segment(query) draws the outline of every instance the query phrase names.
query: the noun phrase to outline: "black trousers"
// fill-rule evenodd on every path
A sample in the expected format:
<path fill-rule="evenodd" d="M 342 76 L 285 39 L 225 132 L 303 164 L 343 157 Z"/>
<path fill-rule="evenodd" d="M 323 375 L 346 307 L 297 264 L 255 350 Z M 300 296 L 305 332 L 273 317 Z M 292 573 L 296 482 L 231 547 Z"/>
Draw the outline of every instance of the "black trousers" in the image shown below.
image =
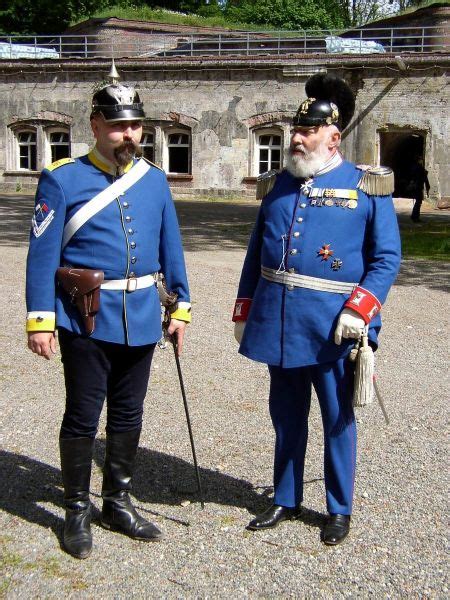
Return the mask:
<path fill-rule="evenodd" d="M 135 347 L 101 341 L 75 334 L 59 327 L 58 335 L 64 370 L 66 393 L 66 407 L 61 427 L 60 436 L 64 438 L 75 437 L 95 437 L 102 408 L 106 397 L 107 403 L 107 416 L 106 433 L 119 433 L 138 428 L 142 425 L 143 404 L 147 389 L 152 358 L 156 344 Z"/>

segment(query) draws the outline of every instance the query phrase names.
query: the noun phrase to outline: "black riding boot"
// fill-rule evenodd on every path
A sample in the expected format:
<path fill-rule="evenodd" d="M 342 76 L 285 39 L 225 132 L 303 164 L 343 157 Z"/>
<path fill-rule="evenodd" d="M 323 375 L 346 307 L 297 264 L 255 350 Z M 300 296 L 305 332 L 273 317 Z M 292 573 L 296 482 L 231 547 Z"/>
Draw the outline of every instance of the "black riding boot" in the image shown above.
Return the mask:
<path fill-rule="evenodd" d="M 90 528 L 91 516 L 91 506 L 89 498 L 89 492 L 94 439 L 85 437 L 78 438 L 60 438 L 60 447 L 61 467 L 64 489 L 64 505 L 66 510 L 63 540 L 65 550 L 74 557 L 82 559 L 86 558 L 90 555 L 92 548 L 92 537 Z"/>
<path fill-rule="evenodd" d="M 130 500 L 129 494 L 134 463 L 139 441 L 140 433 L 140 428 L 121 433 L 107 433 L 106 449 L 102 491 L 103 503 L 101 522 L 105 528 L 121 532 L 135 539 L 145 541 L 155 541 L 161 539 L 163 534 L 155 525 L 138 515 Z"/>

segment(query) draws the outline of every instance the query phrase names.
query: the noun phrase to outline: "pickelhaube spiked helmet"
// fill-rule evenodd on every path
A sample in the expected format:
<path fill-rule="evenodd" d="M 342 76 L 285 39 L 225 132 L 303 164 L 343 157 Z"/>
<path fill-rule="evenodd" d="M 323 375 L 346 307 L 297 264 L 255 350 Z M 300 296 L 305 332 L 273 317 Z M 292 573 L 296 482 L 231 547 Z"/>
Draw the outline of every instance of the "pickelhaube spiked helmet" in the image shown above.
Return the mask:
<path fill-rule="evenodd" d="M 117 71 L 113 60 L 109 76 L 111 83 L 102 83 L 94 93 L 92 100 L 92 108 L 91 117 L 100 112 L 107 122 L 128 120 L 126 121 L 140 120 L 146 117 L 143 109 L 143 105 L 137 92 L 134 87 L 118 83 L 119 75 Z"/>
<path fill-rule="evenodd" d="M 306 127 L 313 127 L 334 124 L 341 132 L 348 125 L 353 115 L 355 108 L 355 102 L 353 92 L 344 80 L 334 75 L 319 73 L 309 78 L 305 85 L 305 90 L 307 97 L 301 104 L 293 120 L 293 126 Z"/>

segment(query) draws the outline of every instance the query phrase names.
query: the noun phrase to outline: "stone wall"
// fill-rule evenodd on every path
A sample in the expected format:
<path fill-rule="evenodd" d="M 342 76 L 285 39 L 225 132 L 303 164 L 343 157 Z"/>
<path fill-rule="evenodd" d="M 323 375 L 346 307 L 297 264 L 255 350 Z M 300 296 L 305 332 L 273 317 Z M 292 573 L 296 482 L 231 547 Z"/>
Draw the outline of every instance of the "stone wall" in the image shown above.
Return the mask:
<path fill-rule="evenodd" d="M 356 94 L 356 110 L 354 119 L 345 133 L 342 149 L 347 158 L 356 162 L 378 164 L 380 159 L 380 133 L 417 131 L 423 136 L 432 197 L 436 200 L 450 196 L 449 158 L 444 146 L 449 138 L 448 97 L 445 90 L 448 55 L 430 56 L 403 56 L 408 66 L 406 71 L 399 70 L 392 56 L 313 57 L 307 56 L 233 60 L 215 59 L 115 61 L 123 82 L 136 84 L 144 102 L 149 125 L 155 125 L 159 134 L 182 127 L 191 132 L 192 173 L 188 176 L 170 176 L 171 185 L 176 193 L 231 195 L 254 194 L 256 172 L 253 165 L 254 131 L 262 127 L 274 128 L 283 133 L 285 152 L 289 143 L 290 121 L 304 95 L 304 84 L 308 76 L 319 68 L 338 73 L 349 82 Z M 104 77 L 109 70 L 109 61 L 66 61 L 0 61 L 0 89 L 2 108 L 0 115 L 0 191 L 31 190 L 36 185 L 38 173 L 25 173 L 14 168 L 14 125 L 28 119 L 45 123 L 53 120 L 70 125 L 72 156 L 84 154 L 92 143 L 89 123 L 90 101 L 93 85 Z M 156 148 L 155 162 L 164 161 L 162 149 Z"/>

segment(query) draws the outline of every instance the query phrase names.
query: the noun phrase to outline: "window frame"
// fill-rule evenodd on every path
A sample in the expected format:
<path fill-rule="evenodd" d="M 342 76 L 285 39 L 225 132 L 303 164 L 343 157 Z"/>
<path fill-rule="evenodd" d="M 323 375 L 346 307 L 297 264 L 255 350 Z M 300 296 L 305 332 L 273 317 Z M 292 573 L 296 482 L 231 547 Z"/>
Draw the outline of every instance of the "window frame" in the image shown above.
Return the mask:
<path fill-rule="evenodd" d="M 169 127 L 164 130 L 163 166 L 164 169 L 168 175 L 181 176 L 192 175 L 192 133 L 190 128 L 174 127 Z M 170 159 L 170 148 L 182 147 L 187 148 L 187 171 L 183 172 L 177 171 L 169 171 Z M 188 135 L 188 144 L 169 144 L 169 136 L 178 134 L 179 135 Z"/>
<path fill-rule="evenodd" d="M 273 164 L 272 153 L 273 149 L 279 150 L 280 154 L 279 161 L 279 165 L 276 169 L 282 168 L 284 156 L 284 132 L 282 128 L 273 126 L 265 128 L 258 128 L 253 131 L 253 155 L 252 168 L 253 174 L 257 177 L 262 173 L 273 169 L 272 162 Z M 263 136 L 276 136 L 280 138 L 280 141 L 278 145 L 268 144 L 270 145 L 262 145 L 259 140 Z M 261 161 L 260 153 L 261 149 L 268 149 L 268 154 L 267 161 Z M 266 171 L 260 171 L 260 162 L 268 162 L 268 167 Z"/>

